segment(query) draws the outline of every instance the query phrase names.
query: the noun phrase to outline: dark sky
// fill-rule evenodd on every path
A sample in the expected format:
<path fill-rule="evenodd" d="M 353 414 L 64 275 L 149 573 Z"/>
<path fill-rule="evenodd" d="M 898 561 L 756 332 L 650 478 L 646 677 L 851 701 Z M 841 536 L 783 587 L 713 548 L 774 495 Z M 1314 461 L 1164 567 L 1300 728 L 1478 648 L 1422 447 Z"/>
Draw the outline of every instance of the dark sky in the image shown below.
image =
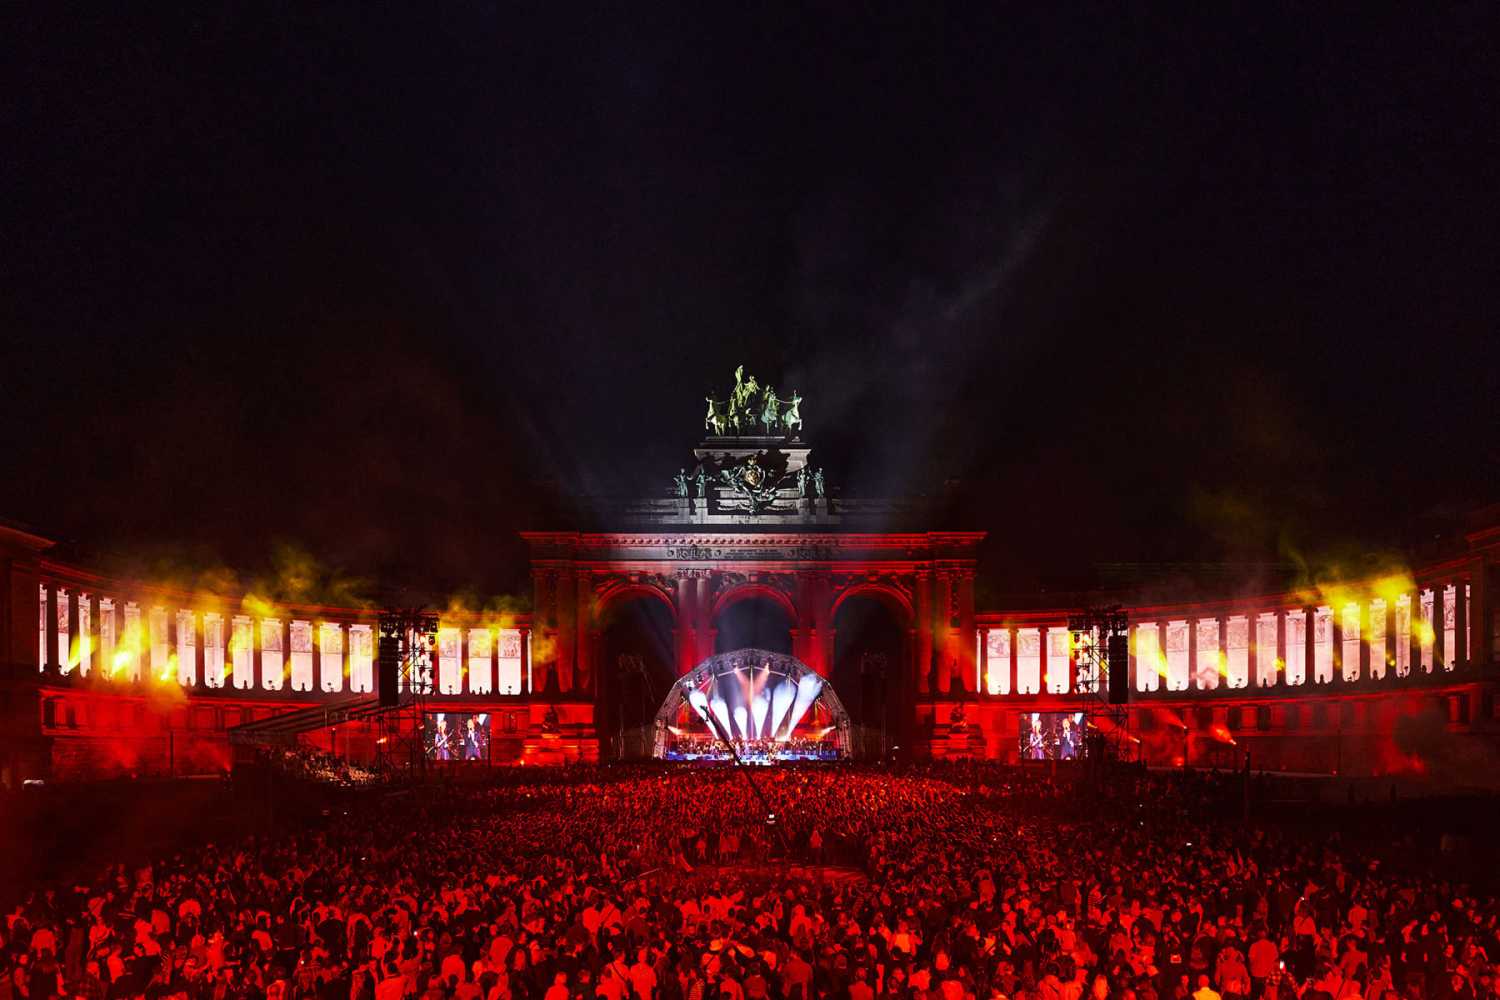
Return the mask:
<path fill-rule="evenodd" d="M 295 543 L 329 566 L 379 580 L 500 591 L 524 568 L 513 537 L 554 494 L 661 490 L 700 434 L 704 392 L 725 389 L 737 362 L 779 388 L 800 390 L 815 457 L 848 492 L 911 495 L 963 480 L 962 524 L 992 531 L 986 566 L 1001 585 L 1018 587 L 1100 561 L 1281 559 L 1287 549 L 1361 551 L 1398 546 L 1499 495 L 1496 446 L 1500 21 L 1492 4 L 1377 9 L 1251 6 L 1237 14 L 1125 4 L 755 8 L 735 14 L 627 5 L 542 12 L 467 3 L 333 6 L 292 3 L 8 6 L 5 15 L 0 431 L 7 470 L 0 512 L 103 553 L 256 569 L 276 543 Z"/>

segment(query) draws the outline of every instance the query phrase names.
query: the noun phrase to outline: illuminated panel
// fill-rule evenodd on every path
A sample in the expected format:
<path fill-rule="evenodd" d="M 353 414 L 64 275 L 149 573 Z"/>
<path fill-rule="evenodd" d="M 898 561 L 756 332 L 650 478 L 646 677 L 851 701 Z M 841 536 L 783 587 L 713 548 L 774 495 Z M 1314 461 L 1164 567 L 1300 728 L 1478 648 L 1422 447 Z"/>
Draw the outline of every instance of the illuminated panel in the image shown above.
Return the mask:
<path fill-rule="evenodd" d="M 320 690 L 326 693 L 337 693 L 343 689 L 343 660 L 344 642 L 343 629 L 338 623 L 322 622 L 319 626 L 319 658 L 318 673 Z"/>
<path fill-rule="evenodd" d="M 176 654 L 177 660 L 176 679 L 179 685 L 186 687 L 195 686 L 196 656 L 195 616 L 192 611 L 180 609 L 176 613 L 177 629 L 177 645 Z"/>
<path fill-rule="evenodd" d="M 1462 590 L 1465 613 L 1464 620 L 1472 626 L 1473 620 L 1471 602 L 1471 587 L 1467 583 L 1462 586 Z M 1470 629 L 1466 628 L 1459 636 L 1459 641 L 1463 647 L 1464 663 L 1472 664 L 1471 656 L 1473 652 L 1470 648 Z"/>
<path fill-rule="evenodd" d="M 459 628 L 447 627 L 438 630 L 438 692 L 444 694 L 459 694 L 462 690 L 461 633 Z"/>
<path fill-rule="evenodd" d="M 1443 607 L 1444 649 L 1446 654 L 1444 668 L 1451 671 L 1458 659 L 1456 640 L 1456 609 L 1457 592 L 1455 586 L 1450 585 L 1444 590 Z"/>
<path fill-rule="evenodd" d="M 290 627 L 291 654 L 290 659 L 290 686 L 293 691 L 310 692 L 314 687 L 313 631 L 311 621 L 293 620 Z"/>
<path fill-rule="evenodd" d="M 989 695 L 1010 695 L 1010 632 L 1008 628 L 997 628 L 988 630 L 986 638 L 987 669 L 988 675 L 984 689 Z"/>
<path fill-rule="evenodd" d="M 166 609 L 161 607 L 153 607 L 150 612 L 148 620 L 149 629 L 150 675 L 152 679 L 166 680 L 171 678 L 168 618 Z"/>
<path fill-rule="evenodd" d="M 1040 632 L 1037 628 L 1017 629 L 1017 694 L 1038 694 L 1041 689 L 1041 665 Z"/>
<path fill-rule="evenodd" d="M 1420 648 L 1420 665 L 1422 672 L 1431 673 L 1433 669 L 1434 641 L 1435 637 L 1433 619 L 1433 591 L 1424 589 L 1421 593 L 1421 614 L 1419 626 Z"/>
<path fill-rule="evenodd" d="M 501 628 L 499 632 L 499 642 L 497 680 L 499 694 L 510 695 L 522 693 L 522 663 L 521 632 L 517 629 Z"/>
<path fill-rule="evenodd" d="M 1136 690 L 1142 692 L 1154 692 L 1159 689 L 1161 679 L 1166 670 L 1166 661 L 1159 644 L 1158 627 L 1156 623 L 1142 623 L 1135 626 L 1136 679 Z"/>
<path fill-rule="evenodd" d="M 1395 672 L 1398 677 L 1408 677 L 1411 672 L 1411 599 L 1409 594 L 1403 594 L 1397 598 L 1395 607 L 1396 619 L 1396 647 L 1394 651 Z"/>
<path fill-rule="evenodd" d="M 91 605 L 88 594 L 80 594 L 78 602 L 78 626 L 79 638 L 76 646 L 77 652 L 76 658 L 78 670 L 82 676 L 87 676 L 91 671 L 93 663 Z"/>
<path fill-rule="evenodd" d="M 1046 669 L 1047 691 L 1052 694 L 1066 694 L 1069 690 L 1069 634 L 1064 628 L 1050 628 L 1047 635 L 1047 656 Z"/>
<path fill-rule="evenodd" d="M 471 628 L 469 633 L 468 687 L 471 694 L 491 694 L 491 675 L 492 631 L 487 628 Z"/>
<path fill-rule="evenodd" d="M 1271 687 L 1276 684 L 1278 675 L 1284 664 L 1278 662 L 1275 613 L 1262 613 L 1256 617 L 1256 642 L 1258 649 L 1256 672 L 1256 686 L 1261 687 Z"/>
<path fill-rule="evenodd" d="M 1291 686 L 1298 686 L 1304 684 L 1307 677 L 1306 646 L 1307 616 L 1305 610 L 1299 609 L 1285 613 L 1285 650 L 1286 656 L 1285 671 L 1286 683 Z"/>
<path fill-rule="evenodd" d="M 1247 616 L 1233 616 L 1227 620 L 1226 682 L 1229 688 L 1246 688 L 1249 684 L 1249 666 L 1250 622 Z"/>
<path fill-rule="evenodd" d="M 1196 687 L 1200 690 L 1214 690 L 1219 686 L 1220 674 L 1224 667 L 1223 652 L 1219 647 L 1219 626 L 1217 618 L 1197 619 L 1196 626 L 1197 632 Z"/>
<path fill-rule="evenodd" d="M 261 619 L 261 655 L 262 687 L 267 690 L 281 690 L 284 683 L 287 666 L 283 656 L 281 623 L 279 619 Z"/>
<path fill-rule="evenodd" d="M 1313 666 L 1315 683 L 1329 683 L 1333 676 L 1333 641 L 1332 610 L 1326 606 L 1320 606 L 1315 609 L 1314 622 L 1314 662 Z"/>
<path fill-rule="evenodd" d="M 47 664 L 47 590 L 45 585 L 39 585 L 39 650 L 38 667 L 39 671 L 44 670 Z"/>
<path fill-rule="evenodd" d="M 70 596 L 66 589 L 58 588 L 56 596 L 57 633 L 57 662 L 65 673 L 69 667 L 69 629 L 68 624 Z"/>
<path fill-rule="evenodd" d="M 974 661 L 976 673 L 973 691 L 980 692 L 985 691 L 984 680 L 982 673 L 984 661 L 983 636 L 983 630 L 976 629 L 974 638 L 975 644 L 975 656 Z"/>
<path fill-rule="evenodd" d="M 130 682 L 136 682 L 141 679 L 142 669 L 142 652 L 145 647 L 145 639 L 139 606 L 134 602 L 127 602 L 123 609 L 123 638 L 121 651 L 116 653 L 111 669 L 113 675 Z M 119 669 L 115 672 L 116 664 Z"/>
<path fill-rule="evenodd" d="M 1342 667 L 1341 672 L 1344 682 L 1354 682 L 1360 679 L 1360 606 L 1356 603 L 1350 603 L 1345 605 L 1342 611 Z"/>
<path fill-rule="evenodd" d="M 1172 621 L 1167 624 L 1167 691 L 1186 691 L 1189 686 L 1189 623 L 1185 621 Z"/>
<path fill-rule="evenodd" d="M 247 615 L 235 615 L 232 620 L 230 643 L 231 675 L 231 683 L 236 690 L 247 690 L 254 687 L 254 661 L 253 620 Z"/>
<path fill-rule="evenodd" d="M 99 604 L 99 649 L 98 668 L 105 677 L 112 676 L 115 662 L 117 637 L 116 632 L 115 609 L 113 599 L 101 596 Z"/>
<path fill-rule="evenodd" d="M 371 625 L 350 625 L 349 630 L 349 676 L 351 693 L 372 693 L 374 688 L 373 659 L 374 640 Z"/>
<path fill-rule="evenodd" d="M 1389 652 L 1386 647 L 1387 603 L 1383 598 L 1376 598 L 1371 601 L 1369 615 L 1369 670 L 1371 679 L 1380 680 L 1386 676 Z"/>

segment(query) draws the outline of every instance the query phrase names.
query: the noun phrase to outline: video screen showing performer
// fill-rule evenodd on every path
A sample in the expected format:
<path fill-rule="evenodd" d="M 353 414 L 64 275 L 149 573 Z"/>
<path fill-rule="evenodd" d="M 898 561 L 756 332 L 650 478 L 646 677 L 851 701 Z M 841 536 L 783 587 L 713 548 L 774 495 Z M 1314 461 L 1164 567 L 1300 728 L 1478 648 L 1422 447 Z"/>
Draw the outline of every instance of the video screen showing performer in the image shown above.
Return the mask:
<path fill-rule="evenodd" d="M 1086 724 L 1082 713 L 1047 712 L 1021 713 L 1019 742 L 1022 761 L 1061 760 L 1079 759 L 1083 756 Z"/>
<path fill-rule="evenodd" d="M 424 721 L 424 748 L 427 759 L 437 761 L 485 761 L 489 758 L 490 716 L 486 713 L 428 713 Z"/>

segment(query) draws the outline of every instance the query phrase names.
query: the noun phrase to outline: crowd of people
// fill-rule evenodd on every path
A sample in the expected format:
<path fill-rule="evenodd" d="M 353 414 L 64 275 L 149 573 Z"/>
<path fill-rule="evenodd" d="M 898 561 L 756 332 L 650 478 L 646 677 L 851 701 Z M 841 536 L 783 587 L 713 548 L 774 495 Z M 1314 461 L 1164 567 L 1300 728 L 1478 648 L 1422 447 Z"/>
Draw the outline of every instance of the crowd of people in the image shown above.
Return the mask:
<path fill-rule="evenodd" d="M 878 768 L 842 764 L 758 769 L 758 792 L 732 767 L 583 768 L 415 791 L 368 789 L 345 796 L 350 806 L 318 821 L 286 820 L 274 831 L 44 887 L 7 906 L 0 939 L 0 1000 L 61 996 L 225 1000 L 824 1000 L 1492 1000 L 1499 997 L 1490 956 L 1500 956 L 1500 909 L 1481 869 L 1471 884 L 1443 880 L 1410 852 L 1398 857 L 1377 838 L 1318 836 L 1239 822 L 1181 778 L 1140 776 L 1109 794 L 1030 773 L 974 766 Z"/>

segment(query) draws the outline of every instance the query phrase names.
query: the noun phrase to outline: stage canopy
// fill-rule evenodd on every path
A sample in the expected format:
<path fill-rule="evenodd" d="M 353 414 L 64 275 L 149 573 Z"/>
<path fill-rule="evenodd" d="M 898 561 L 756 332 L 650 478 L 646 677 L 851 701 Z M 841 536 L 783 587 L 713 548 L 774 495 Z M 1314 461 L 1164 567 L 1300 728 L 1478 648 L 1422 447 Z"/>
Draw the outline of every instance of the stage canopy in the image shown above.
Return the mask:
<path fill-rule="evenodd" d="M 805 664 L 789 655 L 749 648 L 712 656 L 677 681 L 672 687 L 654 722 L 654 756 L 664 760 L 729 759 L 727 740 L 742 759 L 761 763 L 800 759 L 842 759 L 849 756 L 850 728 L 848 716 L 830 684 Z"/>

